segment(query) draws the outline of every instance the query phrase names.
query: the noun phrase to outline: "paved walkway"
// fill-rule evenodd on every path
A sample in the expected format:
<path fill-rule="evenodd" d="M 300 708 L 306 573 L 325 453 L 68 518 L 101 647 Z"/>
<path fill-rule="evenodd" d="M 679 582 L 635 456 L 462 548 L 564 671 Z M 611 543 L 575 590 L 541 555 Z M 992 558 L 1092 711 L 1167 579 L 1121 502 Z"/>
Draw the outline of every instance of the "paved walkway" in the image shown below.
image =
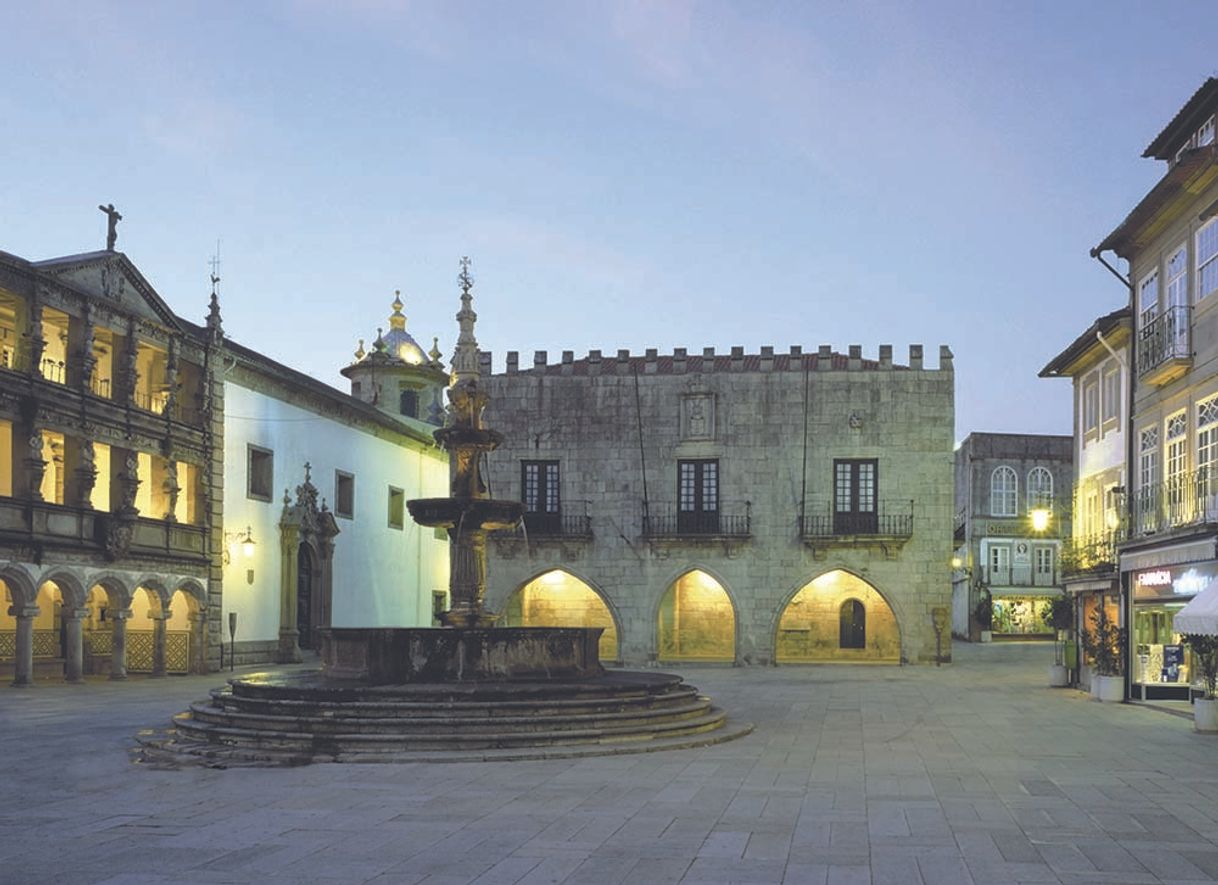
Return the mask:
<path fill-rule="evenodd" d="M 1035 644 L 958 645 L 952 667 L 688 668 L 687 678 L 733 712 L 756 723 L 756 733 L 738 741 L 699 750 L 563 761 L 437 765 L 324 765 L 293 769 L 156 770 L 129 762 L 134 732 L 158 726 L 217 681 L 213 676 L 0 690 L 0 883 L 400 883 L 504 885 L 646 883 L 892 883 L 898 885 L 1008 882 L 1135 883 L 1218 881 L 1218 738 L 1196 735 L 1186 719 L 1141 707 L 1097 704 L 1077 692 L 1044 688 L 1050 648 Z"/>

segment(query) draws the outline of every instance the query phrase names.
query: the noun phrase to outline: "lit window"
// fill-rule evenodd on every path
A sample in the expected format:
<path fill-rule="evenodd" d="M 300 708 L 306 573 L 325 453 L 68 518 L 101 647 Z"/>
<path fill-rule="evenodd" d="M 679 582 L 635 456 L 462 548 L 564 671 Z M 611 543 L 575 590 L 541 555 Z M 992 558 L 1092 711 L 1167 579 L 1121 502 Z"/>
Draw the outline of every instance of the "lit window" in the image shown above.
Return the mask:
<path fill-rule="evenodd" d="M 390 486 L 388 492 L 388 527 L 401 530 L 404 526 L 404 502 L 405 504 L 404 492 L 402 489 Z"/>
<path fill-rule="evenodd" d="M 270 501 L 273 493 L 273 454 L 271 450 L 252 445 L 247 445 L 247 497 L 259 500 Z"/>
<path fill-rule="evenodd" d="M 1006 466 L 1000 466 L 994 470 L 991 479 L 991 516 L 1017 516 L 1017 474 L 1013 468 Z"/>

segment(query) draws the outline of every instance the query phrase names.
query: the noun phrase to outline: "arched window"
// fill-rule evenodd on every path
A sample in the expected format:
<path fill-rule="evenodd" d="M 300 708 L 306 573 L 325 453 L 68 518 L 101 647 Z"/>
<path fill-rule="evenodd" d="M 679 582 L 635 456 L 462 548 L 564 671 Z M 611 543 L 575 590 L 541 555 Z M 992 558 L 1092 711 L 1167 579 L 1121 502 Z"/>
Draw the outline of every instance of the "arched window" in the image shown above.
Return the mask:
<path fill-rule="evenodd" d="M 839 647 L 845 649 L 862 649 L 866 647 L 866 610 L 864 605 L 859 599 L 847 599 L 841 604 L 839 612 Z"/>
<path fill-rule="evenodd" d="M 1014 469 L 1008 466 L 1000 466 L 994 470 L 991 479 L 991 506 L 990 511 L 992 516 L 1017 516 L 1017 475 Z"/>
<path fill-rule="evenodd" d="M 1027 478 L 1026 499 L 1028 509 L 1051 509 L 1053 499 L 1053 480 L 1051 472 L 1045 467 L 1038 466 L 1033 468 L 1029 473 Z"/>

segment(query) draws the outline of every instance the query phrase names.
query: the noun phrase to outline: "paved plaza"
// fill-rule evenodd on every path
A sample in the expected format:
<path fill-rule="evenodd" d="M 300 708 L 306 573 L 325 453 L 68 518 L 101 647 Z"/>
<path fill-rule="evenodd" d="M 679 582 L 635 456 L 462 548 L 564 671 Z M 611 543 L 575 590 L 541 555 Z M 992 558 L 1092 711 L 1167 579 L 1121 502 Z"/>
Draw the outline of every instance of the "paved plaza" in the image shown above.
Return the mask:
<path fill-rule="evenodd" d="M 1045 688 L 1048 645 L 1020 644 L 957 647 L 950 667 L 845 666 L 687 669 L 687 678 L 757 730 L 741 740 L 703 749 L 571 760 L 420 765 L 320 765 L 288 769 L 160 769 L 131 763 L 134 733 L 158 726 L 221 680 L 216 676 L 42 685 L 30 690 L 0 690 L 0 734 L 5 775 L 0 794 L 0 883 L 402 883 L 504 885 L 647 883 L 929 883 L 1049 882 L 1134 883 L 1218 881 L 1218 738 L 1194 734 L 1190 720 L 1140 706 L 1096 704 L 1078 692 Z"/>

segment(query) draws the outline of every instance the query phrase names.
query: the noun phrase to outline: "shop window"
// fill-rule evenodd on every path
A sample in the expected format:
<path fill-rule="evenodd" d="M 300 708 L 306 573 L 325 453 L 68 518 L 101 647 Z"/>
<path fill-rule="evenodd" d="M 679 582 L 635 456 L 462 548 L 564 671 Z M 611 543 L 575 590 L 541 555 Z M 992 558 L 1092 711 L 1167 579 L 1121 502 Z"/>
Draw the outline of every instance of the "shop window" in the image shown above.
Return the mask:
<path fill-rule="evenodd" d="M 351 519 L 354 515 L 354 475 L 337 469 L 335 475 L 335 489 L 334 496 L 336 516 Z"/>
<path fill-rule="evenodd" d="M 273 454 L 271 450 L 248 444 L 247 449 L 247 497 L 268 502 L 272 500 L 273 490 Z"/>
<path fill-rule="evenodd" d="M 388 527 L 395 529 L 402 529 L 404 526 L 404 502 L 405 504 L 404 492 L 402 489 L 390 486 L 388 490 Z"/>

